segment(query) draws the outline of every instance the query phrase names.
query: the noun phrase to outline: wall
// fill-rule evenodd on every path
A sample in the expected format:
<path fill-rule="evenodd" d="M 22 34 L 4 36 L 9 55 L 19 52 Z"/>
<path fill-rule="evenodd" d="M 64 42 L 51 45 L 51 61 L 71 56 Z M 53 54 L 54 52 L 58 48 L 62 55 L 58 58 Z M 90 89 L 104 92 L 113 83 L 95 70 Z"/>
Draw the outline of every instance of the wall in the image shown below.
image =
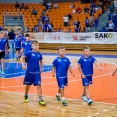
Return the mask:
<path fill-rule="evenodd" d="M 0 3 L 15 3 L 17 1 L 20 3 L 38 3 L 44 1 L 42 0 L 0 0 Z"/>

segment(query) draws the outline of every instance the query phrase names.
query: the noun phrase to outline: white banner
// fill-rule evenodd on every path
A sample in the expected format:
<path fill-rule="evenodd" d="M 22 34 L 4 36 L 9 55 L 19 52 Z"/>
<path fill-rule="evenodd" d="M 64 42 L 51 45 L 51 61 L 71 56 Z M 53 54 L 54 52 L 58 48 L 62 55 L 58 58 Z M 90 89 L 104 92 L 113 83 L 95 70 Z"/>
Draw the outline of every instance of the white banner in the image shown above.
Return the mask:
<path fill-rule="evenodd" d="M 49 42 L 50 43 L 62 43 L 63 39 L 62 37 L 62 33 L 60 32 L 56 33 L 45 33 L 44 36 L 44 42 L 48 42 L 47 43 Z"/>
<path fill-rule="evenodd" d="M 92 41 L 92 33 L 63 33 L 59 32 L 61 33 L 45 33 L 44 38 L 44 42 L 59 43 L 91 43 Z"/>
<path fill-rule="evenodd" d="M 31 37 L 34 37 L 31 39 L 37 39 L 41 42 L 48 43 L 72 43 L 77 44 L 75 43 L 88 44 L 117 44 L 117 33 L 113 32 L 99 32 L 83 33 L 66 33 L 58 32 L 56 33 L 39 33 L 31 34 Z"/>
<path fill-rule="evenodd" d="M 116 43 L 116 33 L 112 32 L 97 32 L 93 33 L 93 43 L 98 44 L 112 44 Z"/>
<path fill-rule="evenodd" d="M 38 39 L 40 41 L 44 41 L 44 33 L 35 33 L 34 35 L 36 39 Z"/>
<path fill-rule="evenodd" d="M 92 35 L 92 33 L 63 33 L 63 41 L 69 43 L 88 43 L 86 44 L 92 43 L 92 38 L 93 40 Z"/>

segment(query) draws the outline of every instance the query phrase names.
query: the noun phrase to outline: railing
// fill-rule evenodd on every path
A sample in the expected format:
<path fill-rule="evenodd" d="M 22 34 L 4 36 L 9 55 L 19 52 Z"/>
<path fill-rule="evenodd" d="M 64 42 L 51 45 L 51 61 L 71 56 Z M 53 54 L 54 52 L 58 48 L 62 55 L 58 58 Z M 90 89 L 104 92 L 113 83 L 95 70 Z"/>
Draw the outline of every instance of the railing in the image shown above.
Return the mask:
<path fill-rule="evenodd" d="M 24 20 L 23 13 L 19 12 L 5 12 L 4 15 L 4 25 L 6 29 L 6 24 L 7 24 L 6 20 L 11 17 L 15 17 L 13 18 L 17 17 L 15 18 L 20 19 L 22 18 L 22 28 L 23 26 L 25 31 L 26 29 Z"/>

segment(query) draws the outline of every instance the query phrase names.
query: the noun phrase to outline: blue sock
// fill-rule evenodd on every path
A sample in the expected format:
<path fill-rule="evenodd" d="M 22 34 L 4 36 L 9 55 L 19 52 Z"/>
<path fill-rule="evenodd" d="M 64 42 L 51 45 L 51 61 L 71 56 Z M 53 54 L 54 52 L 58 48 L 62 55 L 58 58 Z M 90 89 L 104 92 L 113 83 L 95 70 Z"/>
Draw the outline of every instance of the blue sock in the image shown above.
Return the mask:
<path fill-rule="evenodd" d="M 85 96 L 85 94 L 81 95 L 84 96 Z"/>

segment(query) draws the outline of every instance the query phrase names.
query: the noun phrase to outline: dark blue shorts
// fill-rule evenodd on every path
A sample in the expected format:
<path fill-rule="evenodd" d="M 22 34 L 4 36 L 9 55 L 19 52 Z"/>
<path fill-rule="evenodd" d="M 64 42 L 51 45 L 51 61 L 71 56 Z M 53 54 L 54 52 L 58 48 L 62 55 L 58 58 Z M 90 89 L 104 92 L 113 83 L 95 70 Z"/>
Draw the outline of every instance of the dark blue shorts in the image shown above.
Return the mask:
<path fill-rule="evenodd" d="M 65 88 L 63 87 L 68 85 L 68 81 L 67 77 L 65 78 L 57 78 L 58 86 L 60 89 Z"/>
<path fill-rule="evenodd" d="M 98 25 L 95 25 L 95 28 L 98 28 Z"/>
<path fill-rule="evenodd" d="M 24 83 L 22 84 L 27 85 L 32 85 L 33 83 L 34 86 L 41 85 L 41 78 L 40 73 L 33 74 L 28 72 L 26 72 L 24 79 Z"/>
<path fill-rule="evenodd" d="M 92 75 L 88 76 L 85 76 L 85 78 L 82 78 L 82 82 L 83 86 L 89 86 L 89 84 L 92 84 Z"/>

